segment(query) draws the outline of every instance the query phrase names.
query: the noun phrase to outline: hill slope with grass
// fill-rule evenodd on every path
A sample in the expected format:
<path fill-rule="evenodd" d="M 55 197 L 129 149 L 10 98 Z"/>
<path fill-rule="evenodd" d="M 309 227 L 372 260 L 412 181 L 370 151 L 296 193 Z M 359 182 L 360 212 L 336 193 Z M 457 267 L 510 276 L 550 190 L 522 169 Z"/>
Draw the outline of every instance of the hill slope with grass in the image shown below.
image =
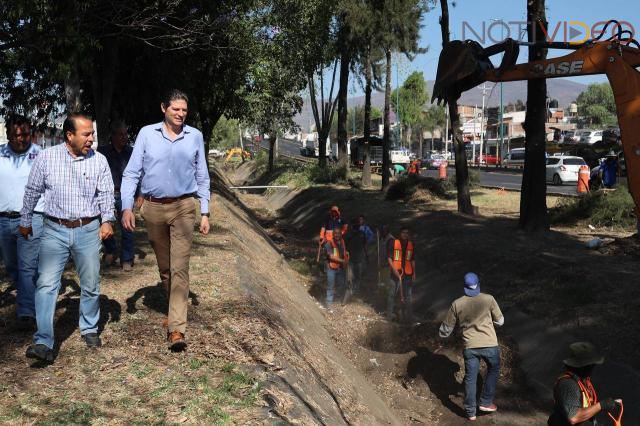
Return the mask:
<path fill-rule="evenodd" d="M 167 351 L 162 320 L 166 311 L 166 300 L 159 286 L 155 259 L 142 226 L 136 232 L 137 253 L 134 273 L 128 274 L 118 269 L 103 270 L 100 324 L 104 346 L 98 351 L 87 351 L 77 329 L 79 294 L 77 277 L 71 267 L 66 270 L 56 312 L 56 361 L 51 365 L 31 365 L 23 356 L 32 335 L 15 330 L 15 291 L 4 276 L 0 277 L 0 349 L 2 380 L 0 384 L 0 424 L 272 424 L 282 422 L 297 424 L 397 424 L 396 417 L 330 338 L 324 317 L 252 215 L 227 188 L 223 177 L 213 170 L 212 232 L 208 237 L 195 233 L 191 261 L 191 290 L 186 352 L 177 354 Z"/>

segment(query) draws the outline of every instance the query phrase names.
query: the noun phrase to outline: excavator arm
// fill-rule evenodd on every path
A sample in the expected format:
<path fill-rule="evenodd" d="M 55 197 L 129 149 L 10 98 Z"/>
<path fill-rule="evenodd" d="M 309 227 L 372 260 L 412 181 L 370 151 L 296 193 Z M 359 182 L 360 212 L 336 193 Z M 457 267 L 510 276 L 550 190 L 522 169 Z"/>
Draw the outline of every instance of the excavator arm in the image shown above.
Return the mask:
<path fill-rule="evenodd" d="M 588 42 L 581 45 L 574 45 L 567 43 L 544 43 L 543 47 L 575 49 L 575 51 L 565 56 L 515 65 L 519 44 L 531 45 L 531 43 L 521 43 L 509 39 L 497 45 L 484 49 L 474 41 L 452 41 L 441 53 L 433 96 L 438 102 L 456 100 L 460 97 L 461 93 L 486 81 L 501 82 L 598 74 L 606 74 L 612 88 L 616 104 L 622 144 L 626 162 L 629 190 L 636 205 L 636 213 L 640 219 L 640 72 L 635 68 L 640 67 L 640 46 L 633 40 L 612 39 L 600 42 Z M 497 69 L 492 65 L 489 56 L 505 51 L 501 65 Z"/>

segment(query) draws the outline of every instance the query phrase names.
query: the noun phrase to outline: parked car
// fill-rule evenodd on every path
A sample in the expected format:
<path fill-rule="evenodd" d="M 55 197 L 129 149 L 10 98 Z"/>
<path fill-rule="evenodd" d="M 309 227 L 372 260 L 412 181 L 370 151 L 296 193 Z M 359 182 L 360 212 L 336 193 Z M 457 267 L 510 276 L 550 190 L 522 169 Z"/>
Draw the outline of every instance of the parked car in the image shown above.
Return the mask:
<path fill-rule="evenodd" d="M 603 136 L 603 130 L 583 130 L 580 132 L 580 136 L 579 143 L 593 144 L 602 140 Z"/>
<path fill-rule="evenodd" d="M 523 167 L 525 159 L 525 148 L 514 148 L 506 155 L 503 161 L 503 165 L 506 167 Z"/>
<path fill-rule="evenodd" d="M 448 162 L 446 158 L 442 155 L 438 154 L 427 154 L 422 161 L 422 165 L 428 169 L 438 169 L 442 163 L 447 164 Z"/>
<path fill-rule="evenodd" d="M 224 154 L 224 152 L 214 148 L 213 148 L 208 151 L 208 155 L 212 156 L 214 158 L 219 158 L 223 156 Z"/>
<path fill-rule="evenodd" d="M 501 164 L 496 156 L 496 155 L 491 154 L 485 155 L 487 154 L 481 154 L 476 156 L 474 164 L 476 165 L 480 164 L 481 165 L 494 165 Z"/>
<path fill-rule="evenodd" d="M 565 132 L 563 139 L 563 143 L 577 143 L 579 140 L 579 136 L 576 135 L 576 131 L 570 130 Z"/>
<path fill-rule="evenodd" d="M 620 144 L 621 140 L 620 133 L 620 129 L 618 128 L 609 128 L 604 130 L 603 131 L 602 138 L 603 142 L 607 143 L 608 144 Z"/>
<path fill-rule="evenodd" d="M 566 182 L 577 182 L 580 166 L 587 165 L 583 158 L 575 156 L 552 156 L 547 158 L 546 171 L 546 181 L 551 182 L 555 185 L 562 185 Z"/>

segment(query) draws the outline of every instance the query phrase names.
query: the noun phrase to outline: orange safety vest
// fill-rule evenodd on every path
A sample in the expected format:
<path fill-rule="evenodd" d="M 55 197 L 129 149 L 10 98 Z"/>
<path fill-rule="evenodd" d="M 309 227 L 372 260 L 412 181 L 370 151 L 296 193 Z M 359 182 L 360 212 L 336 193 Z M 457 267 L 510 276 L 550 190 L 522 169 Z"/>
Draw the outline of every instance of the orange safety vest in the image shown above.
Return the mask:
<path fill-rule="evenodd" d="M 411 161 L 408 172 L 409 175 L 413 175 L 417 174 L 417 165 L 416 161 L 413 161 L 412 163 Z"/>
<path fill-rule="evenodd" d="M 335 243 L 333 239 L 331 239 L 330 242 L 333 249 L 332 254 L 333 257 L 341 257 L 344 259 L 348 259 L 348 254 L 345 245 L 344 240 L 340 240 L 340 247 Z M 343 268 L 343 263 L 334 261 L 330 258 L 329 259 L 329 267 L 335 270 Z M 339 249 L 342 249 L 343 256 L 341 256 Z"/>
<path fill-rule="evenodd" d="M 413 267 L 411 262 L 413 261 L 414 247 L 412 241 L 407 242 L 406 250 L 404 254 L 404 269 L 402 263 L 403 259 L 402 252 L 402 243 L 400 239 L 396 239 L 394 242 L 394 248 L 392 262 L 393 260 L 393 268 L 398 271 L 403 271 L 404 276 L 409 276 L 413 275 Z"/>
<path fill-rule="evenodd" d="M 592 384 L 590 378 L 582 379 L 576 375 L 570 372 L 566 372 L 557 379 L 556 384 L 563 379 L 573 379 L 579 386 L 582 398 L 582 408 L 587 408 L 594 405 L 598 402 L 597 395 L 595 389 Z"/>
<path fill-rule="evenodd" d="M 320 239 L 326 241 L 333 241 L 333 229 L 325 229 L 323 226 L 320 231 Z M 343 224 L 342 223 L 341 228 L 343 235 L 345 234 L 348 229 L 348 224 Z"/>

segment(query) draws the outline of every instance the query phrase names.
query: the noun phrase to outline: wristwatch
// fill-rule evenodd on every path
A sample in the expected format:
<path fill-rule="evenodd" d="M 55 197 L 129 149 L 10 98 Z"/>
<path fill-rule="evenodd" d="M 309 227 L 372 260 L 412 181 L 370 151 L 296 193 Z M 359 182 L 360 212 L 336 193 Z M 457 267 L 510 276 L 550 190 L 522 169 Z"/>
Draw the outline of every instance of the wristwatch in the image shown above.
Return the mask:
<path fill-rule="evenodd" d="M 203 217 L 207 217 L 208 218 L 210 217 L 210 213 L 201 213 L 202 218 Z"/>

